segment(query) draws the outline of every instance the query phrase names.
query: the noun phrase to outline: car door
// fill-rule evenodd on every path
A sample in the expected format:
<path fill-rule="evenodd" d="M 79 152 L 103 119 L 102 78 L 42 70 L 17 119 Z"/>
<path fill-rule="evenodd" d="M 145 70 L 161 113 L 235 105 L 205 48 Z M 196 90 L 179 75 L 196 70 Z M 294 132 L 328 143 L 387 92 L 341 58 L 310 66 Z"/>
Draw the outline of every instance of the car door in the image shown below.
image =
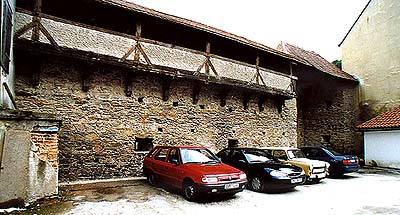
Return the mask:
<path fill-rule="evenodd" d="M 232 151 L 230 154 L 230 165 L 242 171 L 246 172 L 247 168 L 248 167 L 246 158 L 242 152 L 241 150 L 235 150 L 237 149 L 233 150 Z"/>
<path fill-rule="evenodd" d="M 179 150 L 178 148 L 173 148 L 169 150 L 167 158 L 167 161 L 165 165 L 164 171 L 166 171 L 166 175 L 168 182 L 172 185 L 176 187 L 178 187 L 182 184 L 184 172 L 181 163 L 180 155 Z"/>
<path fill-rule="evenodd" d="M 154 156 L 152 167 L 153 170 L 156 175 L 160 176 L 161 179 L 165 180 L 166 178 L 166 167 L 167 163 L 166 161 L 169 148 L 163 148 L 157 152 Z"/>

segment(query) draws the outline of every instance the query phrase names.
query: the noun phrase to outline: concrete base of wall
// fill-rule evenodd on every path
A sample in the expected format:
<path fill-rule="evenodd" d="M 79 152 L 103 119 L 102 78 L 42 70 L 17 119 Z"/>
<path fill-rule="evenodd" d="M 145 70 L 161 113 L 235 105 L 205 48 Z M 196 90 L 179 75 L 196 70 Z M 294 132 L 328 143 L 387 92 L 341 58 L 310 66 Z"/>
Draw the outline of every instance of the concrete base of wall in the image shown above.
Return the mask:
<path fill-rule="evenodd" d="M 1 192 L 0 199 L 0 208 L 6 208 L 15 206 L 22 207 L 26 206 L 39 199 L 58 194 L 58 167 L 50 160 L 45 158 L 48 152 L 44 149 L 47 141 L 43 140 L 39 143 L 32 140 L 32 133 L 39 133 L 41 128 L 55 127 L 60 128 L 61 121 L 53 119 L 41 117 L 37 115 L 34 116 L 30 113 L 15 111 L 0 111 L 0 188 Z M 56 139 L 53 147 L 57 150 Z"/>

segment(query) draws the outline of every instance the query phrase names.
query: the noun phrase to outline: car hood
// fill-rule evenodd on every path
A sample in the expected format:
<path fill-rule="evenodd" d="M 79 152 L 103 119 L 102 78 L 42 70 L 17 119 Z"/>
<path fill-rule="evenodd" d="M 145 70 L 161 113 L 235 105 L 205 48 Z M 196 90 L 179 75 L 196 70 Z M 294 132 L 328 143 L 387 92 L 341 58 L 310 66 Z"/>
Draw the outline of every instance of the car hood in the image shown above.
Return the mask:
<path fill-rule="evenodd" d="M 304 163 L 310 165 L 311 165 L 315 167 L 325 167 L 327 163 L 323 161 L 309 159 L 307 158 L 293 158 L 295 159 L 290 159 L 296 162 Z"/>
<path fill-rule="evenodd" d="M 195 172 L 202 175 L 210 175 L 229 174 L 238 174 L 242 173 L 242 171 L 223 163 L 217 163 L 213 164 L 183 164 L 188 171 L 190 171 Z"/>

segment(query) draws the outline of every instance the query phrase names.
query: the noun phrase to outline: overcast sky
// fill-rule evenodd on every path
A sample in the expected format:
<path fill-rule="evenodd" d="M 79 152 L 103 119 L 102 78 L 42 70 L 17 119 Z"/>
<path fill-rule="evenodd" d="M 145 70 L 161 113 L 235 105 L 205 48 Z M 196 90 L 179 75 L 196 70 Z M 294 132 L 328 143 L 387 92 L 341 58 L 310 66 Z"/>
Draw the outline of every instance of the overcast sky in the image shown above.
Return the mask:
<path fill-rule="evenodd" d="M 140 5 L 173 15 L 189 19 L 221 29 L 274 48 L 282 41 L 299 46 L 307 50 L 314 51 L 330 61 L 337 59 L 341 59 L 341 51 L 338 45 L 344 37 L 369 0 L 248 0 L 244 1 L 232 0 L 127 0 Z"/>

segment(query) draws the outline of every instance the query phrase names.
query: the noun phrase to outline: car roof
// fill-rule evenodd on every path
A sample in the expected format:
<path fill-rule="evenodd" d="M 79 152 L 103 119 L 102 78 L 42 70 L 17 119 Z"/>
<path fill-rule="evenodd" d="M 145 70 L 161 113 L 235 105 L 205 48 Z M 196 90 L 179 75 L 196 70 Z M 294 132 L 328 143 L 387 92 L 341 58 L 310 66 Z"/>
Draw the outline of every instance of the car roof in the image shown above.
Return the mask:
<path fill-rule="evenodd" d="M 261 147 L 261 149 L 265 149 L 276 150 L 299 150 L 298 148 L 294 147 Z"/>
<path fill-rule="evenodd" d="M 157 146 L 155 147 L 162 148 L 178 148 L 182 149 L 187 148 L 207 148 L 203 146 Z"/>

